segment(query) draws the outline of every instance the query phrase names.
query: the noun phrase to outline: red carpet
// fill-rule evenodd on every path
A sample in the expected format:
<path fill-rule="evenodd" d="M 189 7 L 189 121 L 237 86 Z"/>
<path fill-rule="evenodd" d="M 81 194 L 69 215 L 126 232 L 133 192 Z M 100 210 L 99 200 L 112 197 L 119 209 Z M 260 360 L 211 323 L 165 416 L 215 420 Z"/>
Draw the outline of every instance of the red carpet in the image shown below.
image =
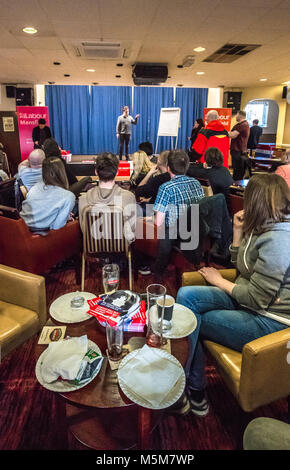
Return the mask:
<path fill-rule="evenodd" d="M 34 351 L 35 337 L 31 339 L 3 360 L 0 366 L 0 450 L 68 450 L 87 449 L 80 444 L 67 432 L 65 424 L 65 403 L 60 396 L 43 388 L 37 381 L 34 373 L 35 365 Z M 152 435 L 152 449 L 157 450 L 213 450 L 240 449 L 242 433 L 246 426 L 247 421 L 259 416 L 273 417 L 282 420 L 286 420 L 287 404 L 286 400 L 282 400 L 246 416 L 241 411 L 236 401 L 227 389 L 212 363 L 208 362 L 207 370 L 208 384 L 208 393 L 210 404 L 210 414 L 205 418 L 198 418 L 192 415 L 185 418 L 177 416 L 164 415 L 162 422 L 155 430 Z M 48 307 L 54 299 L 63 294 L 77 289 L 73 270 L 69 269 L 62 271 L 55 271 L 46 277 L 47 295 L 47 301 Z M 89 278 L 86 284 L 86 290 L 92 292 L 101 292 L 101 271 L 92 264 Z M 148 284 L 152 282 L 152 277 L 140 277 L 135 285 L 136 292 L 144 292 Z M 168 276 L 166 284 L 169 292 L 175 296 L 177 288 L 173 272 Z M 123 276 L 121 282 L 120 288 L 127 288 L 127 278 Z"/>

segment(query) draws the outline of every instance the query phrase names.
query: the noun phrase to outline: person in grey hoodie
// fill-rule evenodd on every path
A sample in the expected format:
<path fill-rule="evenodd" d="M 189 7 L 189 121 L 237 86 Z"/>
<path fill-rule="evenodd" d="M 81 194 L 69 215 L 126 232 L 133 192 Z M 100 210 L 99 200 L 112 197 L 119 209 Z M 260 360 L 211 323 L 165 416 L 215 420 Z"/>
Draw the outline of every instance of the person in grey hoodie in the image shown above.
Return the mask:
<path fill-rule="evenodd" d="M 290 191 L 285 181 L 279 176 L 272 173 L 262 175 L 254 175 L 250 180 L 244 194 L 244 210 L 235 214 L 233 242 L 230 248 L 233 263 L 237 268 L 239 275 L 234 283 L 227 280 L 214 268 L 203 268 L 198 271 L 211 286 L 190 286 L 179 289 L 176 302 L 189 307 L 197 317 L 197 329 L 190 335 L 191 351 L 185 368 L 187 379 L 187 394 L 192 412 L 199 416 L 204 416 L 210 411 L 205 392 L 204 360 L 200 336 L 240 352 L 246 343 L 271 333 L 290 327 Z"/>
<path fill-rule="evenodd" d="M 79 220 L 81 228 L 83 232 L 86 230 L 85 217 L 86 212 L 92 207 L 96 205 L 109 205 L 122 207 L 124 220 L 124 235 L 129 243 L 133 242 L 135 238 L 136 220 L 136 211 L 137 209 L 135 195 L 131 192 L 123 189 L 115 183 L 114 179 L 118 171 L 119 160 L 117 156 L 111 153 L 107 153 L 105 152 L 97 157 L 95 165 L 95 172 L 99 179 L 99 185 L 91 189 L 79 198 Z"/>

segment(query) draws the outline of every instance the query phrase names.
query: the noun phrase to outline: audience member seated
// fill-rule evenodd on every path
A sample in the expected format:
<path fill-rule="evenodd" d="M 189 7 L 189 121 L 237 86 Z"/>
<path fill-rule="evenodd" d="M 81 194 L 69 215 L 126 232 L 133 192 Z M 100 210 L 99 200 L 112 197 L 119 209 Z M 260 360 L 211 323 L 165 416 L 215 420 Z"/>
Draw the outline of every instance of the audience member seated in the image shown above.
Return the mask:
<path fill-rule="evenodd" d="M 281 158 L 281 165 L 279 165 L 275 172 L 277 174 L 284 178 L 289 187 L 290 187 L 290 149 L 289 149 L 284 152 Z"/>
<path fill-rule="evenodd" d="M 131 181 L 136 185 L 138 185 L 150 170 L 152 168 L 155 166 L 150 160 L 147 155 L 144 151 L 138 151 L 131 155 L 130 158 L 133 162 L 133 173 L 131 177 Z"/>
<path fill-rule="evenodd" d="M 157 157 L 153 155 L 153 148 L 152 143 L 147 141 L 148 142 L 143 142 L 139 144 L 138 149 L 145 152 L 152 163 L 157 163 Z"/>
<path fill-rule="evenodd" d="M 139 184 L 136 189 L 135 193 L 136 197 L 140 198 L 151 204 L 154 204 L 160 186 L 164 183 L 170 180 L 170 176 L 168 172 L 168 157 L 169 151 L 164 151 L 158 156 L 157 165 L 153 166 Z M 159 170 L 160 174 L 155 175 Z"/>
<path fill-rule="evenodd" d="M 28 158 L 19 164 L 18 169 L 18 177 L 21 178 L 22 182 L 28 191 L 38 182 L 42 181 L 42 163 L 45 158 L 45 154 L 43 150 L 39 149 L 34 149 L 30 154 Z"/>
<path fill-rule="evenodd" d="M 223 156 L 221 152 L 217 147 L 211 147 L 206 150 L 205 155 L 205 162 L 202 167 L 202 165 L 194 163 L 190 164 L 189 171 L 188 169 L 187 175 L 197 178 L 204 178 L 209 180 L 214 194 L 220 193 L 224 194 L 225 198 L 227 199 L 229 192 L 229 188 L 234 182 L 232 177 L 228 169 L 223 166 Z"/>
<path fill-rule="evenodd" d="M 49 157 L 43 160 L 42 172 L 43 180 L 36 184 L 31 188 L 22 204 L 22 210 L 19 214 L 24 220 L 29 228 L 33 231 L 43 231 L 51 229 L 57 230 L 65 226 L 75 205 L 75 195 L 70 191 L 68 191 L 68 182 L 63 164 L 58 157 Z"/>
<path fill-rule="evenodd" d="M 0 141 L 0 170 L 2 170 L 8 175 L 10 174 L 8 160 L 6 153 L 4 151 L 4 147 L 2 143 Z"/>
<path fill-rule="evenodd" d="M 95 172 L 99 179 L 99 185 L 91 189 L 79 198 L 79 220 L 82 231 L 84 230 L 85 225 L 84 221 L 85 211 L 98 204 L 116 206 L 122 207 L 124 211 L 124 234 L 130 244 L 135 238 L 136 214 L 136 200 L 133 193 L 122 188 L 119 185 L 115 184 L 115 178 L 118 171 L 119 160 L 117 156 L 111 153 L 106 152 L 98 156 L 95 163 Z"/>
<path fill-rule="evenodd" d="M 288 186 L 280 176 L 272 174 L 254 175 L 250 180 L 245 190 L 244 201 L 244 210 L 235 214 L 233 240 L 230 248 L 232 260 L 240 274 L 234 283 L 225 280 L 215 268 L 203 268 L 199 271 L 210 286 L 190 286 L 181 288 L 178 293 L 176 302 L 189 307 L 197 317 L 198 325 L 196 329 L 189 337 L 191 343 L 190 354 L 185 368 L 187 379 L 187 392 L 192 412 L 199 416 L 204 416 L 210 411 L 205 392 L 204 358 L 200 338 L 205 338 L 237 351 L 242 351 L 244 345 L 258 338 L 286 328 L 290 326 L 290 314 L 289 310 L 290 296 L 290 276 L 289 263 L 290 241 L 290 195 Z"/>
<path fill-rule="evenodd" d="M 61 150 L 58 145 L 58 144 L 53 138 L 49 138 L 44 141 L 43 148 L 46 157 L 57 157 L 61 160 L 65 170 L 69 185 L 69 190 L 73 192 L 77 196 L 80 194 L 88 183 L 92 181 L 91 177 L 85 177 L 78 181 L 76 177 L 71 170 L 69 165 L 64 161 L 61 155 Z"/>
<path fill-rule="evenodd" d="M 229 149 L 230 141 L 228 133 L 225 128 L 222 124 L 219 118 L 218 112 L 215 110 L 211 110 L 207 113 L 206 118 L 207 124 L 206 128 L 202 128 L 198 134 L 196 139 L 193 144 L 192 148 L 191 157 L 191 161 L 198 160 L 202 163 L 204 163 L 204 155 L 206 150 L 211 147 L 216 147 L 222 152 L 224 160 L 224 166 L 228 168 L 228 163 Z"/>
<path fill-rule="evenodd" d="M 8 175 L 5 173 L 6 172 L 0 169 L 0 182 L 5 180 L 9 179 Z"/>
<path fill-rule="evenodd" d="M 156 280 L 161 277 L 168 264 L 171 252 L 173 247 L 178 241 L 178 233 L 175 237 L 171 234 L 176 231 L 180 219 L 183 215 L 187 217 L 187 210 L 190 205 L 195 204 L 204 197 L 204 193 L 200 184 L 197 180 L 186 175 L 189 165 L 189 158 L 186 152 L 179 150 L 171 150 L 168 155 L 168 170 L 171 180 L 165 183 L 160 186 L 154 205 L 153 210 L 156 212 L 155 217 L 155 223 L 159 230 L 158 253 L 154 268 Z M 160 239 L 161 227 L 163 232 Z"/>

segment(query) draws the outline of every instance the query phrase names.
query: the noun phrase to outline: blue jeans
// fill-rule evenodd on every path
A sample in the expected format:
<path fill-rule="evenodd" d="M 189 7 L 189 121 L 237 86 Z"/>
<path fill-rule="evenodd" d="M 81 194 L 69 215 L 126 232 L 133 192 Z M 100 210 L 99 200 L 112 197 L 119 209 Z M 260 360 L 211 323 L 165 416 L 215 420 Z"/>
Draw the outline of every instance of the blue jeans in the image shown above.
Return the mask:
<path fill-rule="evenodd" d="M 205 375 L 205 359 L 200 339 L 200 335 L 205 338 L 223 345 L 237 351 L 242 351 L 243 346 L 247 343 L 253 340 L 271 333 L 285 329 L 286 325 L 242 307 L 229 295 L 222 290 L 216 287 L 198 286 L 180 287 L 177 297 L 176 302 L 181 304 L 193 311 L 197 319 L 197 326 L 195 330 L 189 337 L 190 347 L 189 356 L 185 367 L 185 371 L 187 379 L 187 385 L 197 390 L 201 390 L 205 388 L 206 384 Z"/>

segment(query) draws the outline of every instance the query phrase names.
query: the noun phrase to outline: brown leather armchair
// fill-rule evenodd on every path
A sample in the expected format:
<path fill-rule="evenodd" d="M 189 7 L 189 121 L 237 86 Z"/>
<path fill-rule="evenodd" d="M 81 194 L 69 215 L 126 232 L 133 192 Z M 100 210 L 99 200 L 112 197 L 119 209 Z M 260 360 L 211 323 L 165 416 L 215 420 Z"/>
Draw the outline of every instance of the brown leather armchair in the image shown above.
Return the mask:
<path fill-rule="evenodd" d="M 81 233 L 78 220 L 69 222 L 62 228 L 58 230 L 49 230 L 45 236 L 30 232 L 24 220 L 20 218 L 17 210 L 0 205 L 0 263 L 35 274 L 43 274 L 59 262 L 71 257 L 74 257 L 76 264 L 77 283 L 80 283 L 81 247 Z"/>
<path fill-rule="evenodd" d="M 287 362 L 287 342 L 290 341 L 290 328 L 264 336 L 248 343 L 243 348 L 242 353 L 233 350 L 221 345 L 208 340 L 204 340 L 204 345 L 213 358 L 226 384 L 239 403 L 242 409 L 246 412 L 250 412 L 261 406 L 266 405 L 279 399 L 290 396 L 290 366 Z M 199 285 L 208 285 L 203 277 L 197 272 L 183 273 L 182 280 L 182 286 Z M 234 282 L 237 274 L 235 269 L 219 270 L 223 277 L 229 281 Z"/>
<path fill-rule="evenodd" d="M 1 356 L 2 358 L 39 331 L 46 322 L 47 317 L 46 302 L 45 281 L 43 277 L 11 268 L 0 264 L 0 336 Z"/>

